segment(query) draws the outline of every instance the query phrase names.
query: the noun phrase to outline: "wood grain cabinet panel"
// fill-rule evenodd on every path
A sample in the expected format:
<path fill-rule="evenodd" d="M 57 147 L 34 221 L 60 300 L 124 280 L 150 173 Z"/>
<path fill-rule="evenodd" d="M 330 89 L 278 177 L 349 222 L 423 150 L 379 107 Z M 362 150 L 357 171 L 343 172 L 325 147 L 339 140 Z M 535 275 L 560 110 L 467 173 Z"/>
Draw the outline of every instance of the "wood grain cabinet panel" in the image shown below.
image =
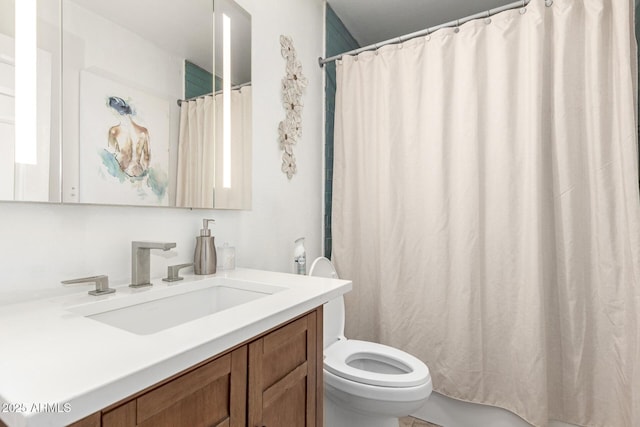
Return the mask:
<path fill-rule="evenodd" d="M 282 426 L 311 427 L 322 427 L 322 395 L 318 395 L 318 386 L 317 363 L 321 358 L 322 344 L 318 342 L 318 314 L 313 312 L 249 344 L 249 395 L 248 426 L 253 427 L 278 427 Z"/>
<path fill-rule="evenodd" d="M 135 399 L 110 411 L 103 413 L 102 418 L 102 425 L 106 427 L 127 427 L 136 425 L 136 411 L 137 403 Z"/>
<path fill-rule="evenodd" d="M 247 347 L 243 346 L 157 387 L 114 409 L 102 414 L 102 427 L 174 427 L 178 426 L 207 427 L 213 426 L 226 427 L 245 427 L 246 419 Z"/>
<path fill-rule="evenodd" d="M 100 415 L 101 414 L 97 413 L 88 416 L 70 425 L 69 427 L 100 427 L 101 425 Z"/>

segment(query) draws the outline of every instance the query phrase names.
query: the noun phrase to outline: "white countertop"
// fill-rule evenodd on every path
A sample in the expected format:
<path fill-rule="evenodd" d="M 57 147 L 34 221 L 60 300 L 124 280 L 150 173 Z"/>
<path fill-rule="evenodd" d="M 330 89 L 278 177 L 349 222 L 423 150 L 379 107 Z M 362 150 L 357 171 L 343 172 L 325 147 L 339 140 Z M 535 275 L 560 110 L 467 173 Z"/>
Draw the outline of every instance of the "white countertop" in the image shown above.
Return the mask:
<path fill-rule="evenodd" d="M 98 297 L 87 295 L 88 285 L 74 295 L 38 300 L 0 307 L 0 419 L 11 427 L 60 426 L 76 421 L 268 330 L 349 291 L 351 287 L 350 281 L 312 277 L 247 269 L 237 269 L 207 276 L 184 275 L 185 280 L 168 284 L 158 279 L 152 280 L 153 287 L 134 290 L 126 285 L 116 286 L 117 293 Z M 192 287 L 211 278 L 227 278 L 284 287 L 283 291 L 151 334 L 139 335 L 89 318 L 68 309 L 84 304 L 108 300 L 118 303 L 141 293 L 167 292 L 169 288 L 178 289 L 186 284 Z"/>

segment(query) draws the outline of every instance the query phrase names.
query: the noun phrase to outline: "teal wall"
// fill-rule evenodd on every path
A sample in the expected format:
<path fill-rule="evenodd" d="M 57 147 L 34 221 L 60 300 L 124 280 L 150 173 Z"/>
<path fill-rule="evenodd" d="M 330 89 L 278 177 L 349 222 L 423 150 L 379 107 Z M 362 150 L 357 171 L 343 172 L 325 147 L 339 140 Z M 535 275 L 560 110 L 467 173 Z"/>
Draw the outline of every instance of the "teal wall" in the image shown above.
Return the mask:
<path fill-rule="evenodd" d="M 640 0 L 635 0 L 635 31 L 636 41 L 640 40 Z M 639 157 L 638 161 L 640 165 L 640 108 L 637 108 L 639 116 L 637 120 L 638 131 Z M 640 49 L 637 49 L 637 56 L 638 62 L 640 65 Z M 640 101 L 640 84 L 638 84 L 638 98 Z M 640 67 L 638 67 L 639 77 L 640 82 Z M 639 181 L 639 187 L 640 185 L 640 179 Z"/>
<path fill-rule="evenodd" d="M 202 95 L 213 93 L 212 74 L 206 70 L 188 61 L 185 61 L 185 99 L 196 97 Z M 221 79 L 216 76 L 216 91 L 221 89 Z"/>
<path fill-rule="evenodd" d="M 326 79 L 325 94 L 326 101 L 325 142 L 325 191 L 324 198 L 325 208 L 324 227 L 325 231 L 324 250 L 325 256 L 330 258 L 332 245 L 331 223 L 332 199 L 333 157 L 334 124 L 335 106 L 336 80 L 336 67 L 335 62 L 325 64 Z M 355 49 L 360 47 L 355 39 L 330 6 L 326 4 L 326 46 L 325 57 L 329 57 Z"/>

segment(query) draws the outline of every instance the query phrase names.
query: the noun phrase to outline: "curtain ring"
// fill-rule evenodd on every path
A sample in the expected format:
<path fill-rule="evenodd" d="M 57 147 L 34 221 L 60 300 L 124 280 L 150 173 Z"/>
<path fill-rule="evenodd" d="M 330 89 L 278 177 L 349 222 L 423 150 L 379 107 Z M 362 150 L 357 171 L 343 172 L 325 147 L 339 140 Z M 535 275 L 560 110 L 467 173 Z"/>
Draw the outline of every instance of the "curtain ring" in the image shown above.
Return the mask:
<path fill-rule="evenodd" d="M 487 10 L 486 12 L 486 16 L 484 21 L 487 25 L 491 23 L 492 22 L 490 17 L 491 15 L 490 10 Z"/>
<path fill-rule="evenodd" d="M 546 6 L 549 7 L 553 5 L 553 0 L 546 0 L 545 3 Z"/>
<path fill-rule="evenodd" d="M 520 14 L 522 15 L 526 13 L 526 0 L 522 0 L 522 6 L 520 10 Z"/>
<path fill-rule="evenodd" d="M 458 33 L 460 31 L 459 24 L 459 20 L 456 20 L 456 25 L 454 31 L 456 33 Z"/>

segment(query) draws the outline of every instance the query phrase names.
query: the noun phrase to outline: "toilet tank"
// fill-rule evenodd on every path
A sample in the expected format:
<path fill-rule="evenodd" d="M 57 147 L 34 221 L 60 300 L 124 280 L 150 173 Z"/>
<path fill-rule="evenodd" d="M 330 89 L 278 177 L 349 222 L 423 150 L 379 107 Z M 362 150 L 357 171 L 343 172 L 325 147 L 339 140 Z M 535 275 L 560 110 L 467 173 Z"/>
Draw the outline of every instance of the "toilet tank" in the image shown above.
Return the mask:
<path fill-rule="evenodd" d="M 340 296 L 324 304 L 323 309 L 323 335 L 324 349 L 339 339 L 344 339 L 345 313 L 344 298 Z M 320 257 L 313 262 L 309 271 L 310 276 L 330 278 L 338 278 L 337 273 L 331 261 L 324 257 Z"/>

